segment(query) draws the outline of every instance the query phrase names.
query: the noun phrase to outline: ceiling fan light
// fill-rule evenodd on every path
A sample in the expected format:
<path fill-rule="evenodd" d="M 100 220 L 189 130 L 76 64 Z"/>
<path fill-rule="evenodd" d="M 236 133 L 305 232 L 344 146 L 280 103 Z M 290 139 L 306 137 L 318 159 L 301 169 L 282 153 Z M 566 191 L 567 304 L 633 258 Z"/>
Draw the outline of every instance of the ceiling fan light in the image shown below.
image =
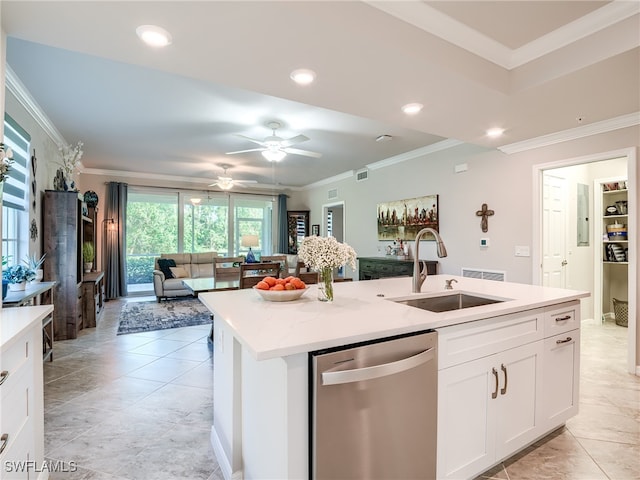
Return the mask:
<path fill-rule="evenodd" d="M 295 82 L 300 85 L 308 85 L 314 82 L 316 75 L 314 71 L 307 69 L 296 69 L 291 73 L 290 78 Z"/>
<path fill-rule="evenodd" d="M 136 28 L 136 32 L 139 38 L 146 44 L 152 47 L 164 47 L 170 45 L 172 42 L 172 38 L 168 31 L 167 31 L 161 27 L 153 25 L 142 25 Z"/>
<path fill-rule="evenodd" d="M 262 152 L 262 154 L 264 158 L 271 162 L 278 162 L 282 160 L 286 156 L 286 152 L 285 152 L 281 150 L 266 150 Z"/>

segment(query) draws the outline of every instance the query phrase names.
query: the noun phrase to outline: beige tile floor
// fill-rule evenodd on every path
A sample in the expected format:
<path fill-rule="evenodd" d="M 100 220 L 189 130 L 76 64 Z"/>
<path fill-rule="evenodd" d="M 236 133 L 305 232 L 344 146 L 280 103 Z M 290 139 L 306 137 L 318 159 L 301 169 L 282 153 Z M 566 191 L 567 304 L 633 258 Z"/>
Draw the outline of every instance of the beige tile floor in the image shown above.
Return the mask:
<path fill-rule="evenodd" d="M 106 304 L 105 315 L 96 328 L 83 331 L 77 339 L 56 343 L 54 363 L 45 363 L 45 456 L 52 461 L 75 462 L 76 472 L 50 474 L 52 480 L 101 479 L 190 479 L 219 480 L 222 475 L 211 448 L 209 439 L 212 414 L 212 374 L 211 351 L 206 339 L 210 327 L 202 326 L 120 336 L 116 336 L 119 311 L 125 301 L 111 301 Z M 640 479 L 640 379 L 626 373 L 626 329 L 611 322 L 602 326 L 584 325 L 582 333 L 581 410 L 566 426 L 480 477 L 484 479 L 522 479 L 613 480 Z"/>

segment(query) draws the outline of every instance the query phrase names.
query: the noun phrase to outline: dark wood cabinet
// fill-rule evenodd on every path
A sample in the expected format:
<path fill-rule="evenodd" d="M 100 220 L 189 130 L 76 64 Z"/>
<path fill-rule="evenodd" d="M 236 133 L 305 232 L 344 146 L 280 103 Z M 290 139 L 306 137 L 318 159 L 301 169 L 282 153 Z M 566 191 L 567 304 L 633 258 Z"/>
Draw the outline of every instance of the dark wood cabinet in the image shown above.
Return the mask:
<path fill-rule="evenodd" d="M 81 285 L 82 279 L 82 261 L 81 250 L 83 235 L 82 221 L 83 221 L 81 196 L 76 192 L 46 190 L 44 194 L 43 209 L 43 250 L 46 255 L 46 260 L 43 265 L 44 275 L 44 280 L 57 282 L 54 288 L 54 324 L 55 340 L 75 339 L 83 326 Z"/>
<path fill-rule="evenodd" d="M 301 241 L 302 243 L 303 238 L 310 235 L 309 226 L 309 217 L 310 211 L 306 210 L 307 211 L 287 211 L 288 233 L 288 254 L 297 254 Z"/>
<path fill-rule="evenodd" d="M 414 264 L 413 260 L 398 260 L 393 258 L 375 257 L 358 257 L 359 267 L 359 280 L 369 280 L 383 278 L 403 276 L 412 276 Z M 434 276 L 437 272 L 437 261 L 426 261 L 428 274 Z"/>
<path fill-rule="evenodd" d="M 104 305 L 104 272 L 92 272 L 90 273 L 85 273 L 82 282 L 83 327 L 96 327 L 98 321 L 103 311 Z"/>

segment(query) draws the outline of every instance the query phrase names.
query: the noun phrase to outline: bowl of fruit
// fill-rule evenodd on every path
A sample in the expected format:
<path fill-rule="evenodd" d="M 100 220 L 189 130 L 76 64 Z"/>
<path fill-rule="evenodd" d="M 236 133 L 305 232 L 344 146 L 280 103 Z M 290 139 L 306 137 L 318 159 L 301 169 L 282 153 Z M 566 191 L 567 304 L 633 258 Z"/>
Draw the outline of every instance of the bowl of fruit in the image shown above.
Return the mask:
<path fill-rule="evenodd" d="M 290 276 L 283 279 L 272 277 L 266 277 L 261 281 L 252 288 L 265 300 L 273 302 L 283 302 L 296 300 L 306 293 L 309 288 L 304 282 L 297 277 Z"/>

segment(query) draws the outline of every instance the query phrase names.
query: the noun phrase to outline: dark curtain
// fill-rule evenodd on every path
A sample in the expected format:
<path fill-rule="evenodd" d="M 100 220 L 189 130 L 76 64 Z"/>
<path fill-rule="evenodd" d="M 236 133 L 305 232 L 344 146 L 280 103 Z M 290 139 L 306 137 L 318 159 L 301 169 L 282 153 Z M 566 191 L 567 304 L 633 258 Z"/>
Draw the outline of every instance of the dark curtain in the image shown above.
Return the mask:
<path fill-rule="evenodd" d="M 104 263 L 106 299 L 114 299 L 127 295 L 125 233 L 127 196 L 128 184 L 110 181 L 107 185 L 107 194 L 104 221 L 105 228 L 103 232 L 104 238 Z M 109 219 L 113 219 L 113 224 L 109 223 Z"/>
<path fill-rule="evenodd" d="M 287 194 L 278 194 L 278 237 L 277 252 L 285 254 L 289 253 L 288 252 L 288 230 L 287 207 Z"/>

